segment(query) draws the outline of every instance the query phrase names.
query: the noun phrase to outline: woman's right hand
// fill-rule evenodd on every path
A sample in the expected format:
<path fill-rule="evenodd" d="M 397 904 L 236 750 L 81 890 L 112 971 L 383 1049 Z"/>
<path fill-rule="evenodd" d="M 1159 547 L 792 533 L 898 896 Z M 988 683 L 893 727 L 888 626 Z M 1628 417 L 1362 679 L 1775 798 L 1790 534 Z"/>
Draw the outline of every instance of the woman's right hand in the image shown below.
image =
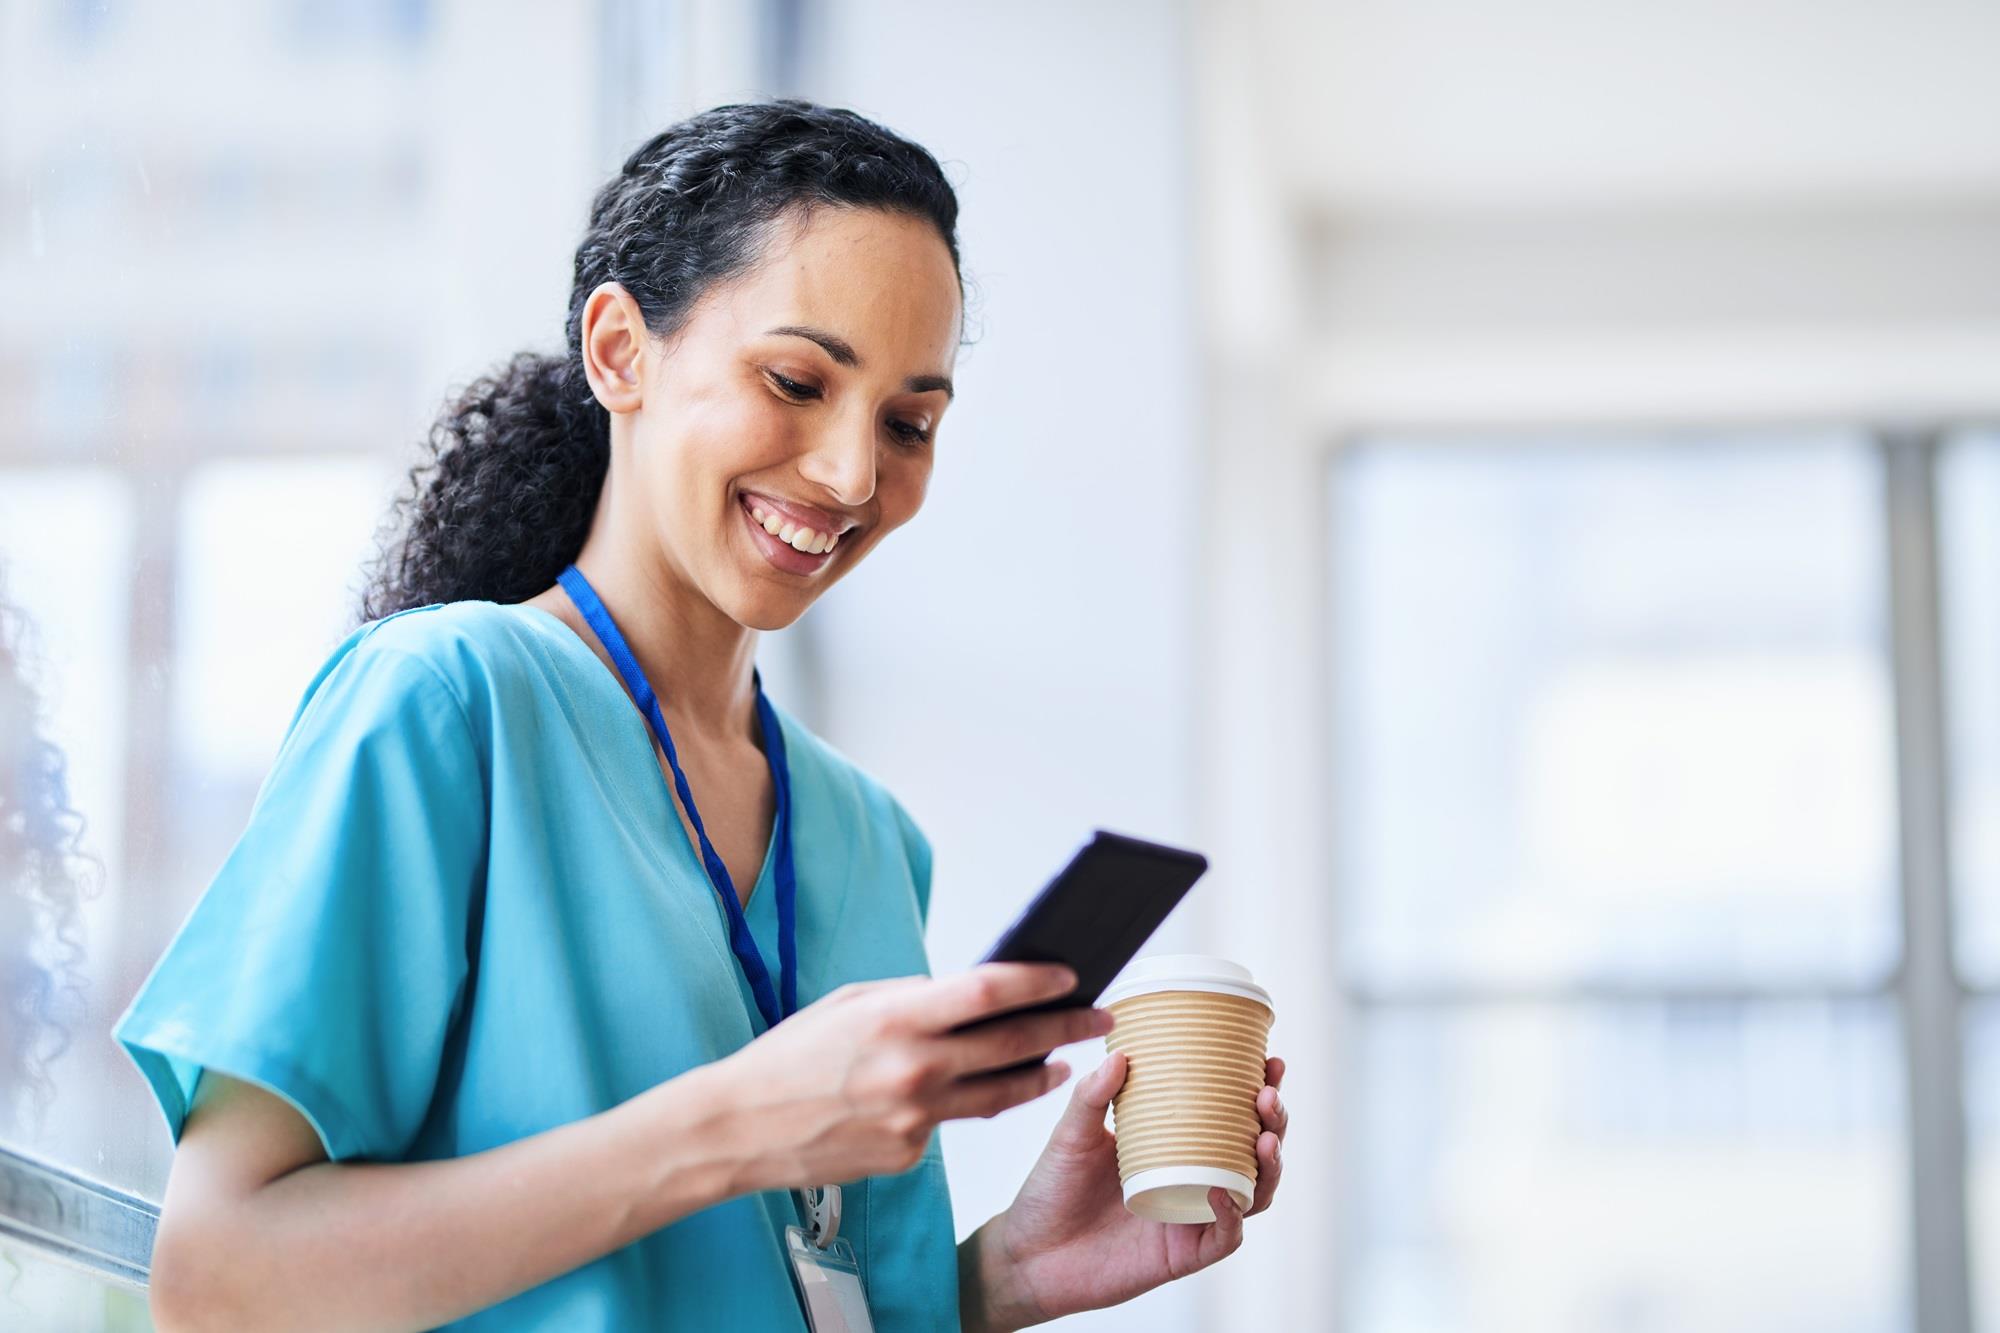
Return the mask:
<path fill-rule="evenodd" d="M 1076 988 L 1075 974 L 1057 963 L 994 962 L 943 977 L 909 976 L 844 984 L 712 1066 L 727 1079 L 730 1133 L 747 1151 L 745 1191 L 823 1185 L 908 1170 L 922 1157 L 935 1126 L 945 1119 L 991 1116 L 1057 1088 L 1070 1072 L 1060 1060 L 1003 1075 L 991 1072 L 1112 1029 L 1110 1010 L 1083 1006 L 999 1018 L 995 1015 L 1064 996 Z M 972 1031 L 950 1031 L 977 1022 Z"/>

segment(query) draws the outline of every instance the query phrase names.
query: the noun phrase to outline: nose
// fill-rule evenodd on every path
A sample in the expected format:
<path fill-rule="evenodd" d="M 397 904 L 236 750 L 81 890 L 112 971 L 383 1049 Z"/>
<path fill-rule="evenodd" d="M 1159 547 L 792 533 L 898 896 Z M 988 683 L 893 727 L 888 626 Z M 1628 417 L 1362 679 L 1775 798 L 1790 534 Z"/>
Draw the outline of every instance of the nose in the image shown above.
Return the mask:
<path fill-rule="evenodd" d="M 799 464 L 802 477 L 825 488 L 839 504 L 850 508 L 864 505 L 872 498 L 876 485 L 876 445 L 874 422 L 868 421 L 831 424 L 820 434 Z"/>

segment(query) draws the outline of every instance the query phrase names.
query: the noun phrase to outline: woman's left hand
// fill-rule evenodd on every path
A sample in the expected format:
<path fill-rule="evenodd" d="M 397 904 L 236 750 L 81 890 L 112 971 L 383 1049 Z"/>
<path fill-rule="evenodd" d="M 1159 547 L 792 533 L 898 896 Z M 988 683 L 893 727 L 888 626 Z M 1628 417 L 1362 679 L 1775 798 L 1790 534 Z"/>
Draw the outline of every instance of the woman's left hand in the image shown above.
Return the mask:
<path fill-rule="evenodd" d="M 1105 1113 L 1125 1079 L 1125 1054 L 1114 1051 L 1075 1087 L 1061 1120 L 1011 1206 L 982 1227 L 982 1271 L 995 1322 L 1019 1327 L 1121 1302 L 1198 1271 L 1233 1253 L 1243 1241 L 1243 1219 L 1269 1208 L 1281 1174 L 1281 1148 L 1289 1118 L 1277 1092 L 1285 1069 L 1283 1059 L 1269 1057 L 1256 1103 L 1262 1127 L 1256 1140 L 1257 1178 L 1251 1206 L 1241 1211 L 1227 1190 L 1213 1186 L 1208 1197 L 1217 1219 L 1210 1223 L 1164 1223 L 1140 1218 L 1125 1207 L 1117 1164 L 1115 1135 L 1104 1125 Z"/>

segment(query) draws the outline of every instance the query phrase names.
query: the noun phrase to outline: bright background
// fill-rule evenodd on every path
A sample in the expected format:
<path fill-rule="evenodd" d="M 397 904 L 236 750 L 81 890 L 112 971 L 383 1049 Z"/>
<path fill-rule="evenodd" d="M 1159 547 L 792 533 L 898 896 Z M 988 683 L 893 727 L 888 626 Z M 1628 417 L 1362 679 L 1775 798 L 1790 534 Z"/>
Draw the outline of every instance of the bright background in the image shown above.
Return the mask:
<path fill-rule="evenodd" d="M 572 5 L 426 0 L 153 5 L 0 0 L 0 603 L 20 608 L 28 660 L 0 689 L 38 694 L 96 865 L 43 874 L 0 860 L 0 957 L 78 981 L 45 1012 L 69 1042 L 0 1102 L 0 1140 L 154 1200 L 169 1164 L 159 1113 L 106 1031 L 233 841 L 311 669 L 349 623 L 358 569 L 398 473 L 449 389 L 522 347 L 555 350 L 588 195 L 636 142 L 700 106 L 782 92 L 855 107 L 930 146 L 960 189 L 974 328 L 925 514 L 761 653 L 773 692 L 900 794 L 936 844 L 932 970 L 964 968 L 1093 826 L 1201 847 L 1214 869 L 1148 949 L 1226 952 L 1274 990 L 1291 1115 L 1284 1190 L 1235 1257 L 1074 1328 L 2000 1333 L 2000 80 L 2000 12 L 1979 0 L 1699 0 L 1647 8 L 1552 0 L 1183 0 L 960 6 L 901 0 L 612 0 Z M 1068 1092 L 942 1131 L 961 1236 L 1008 1203 Z M 0 1244 L 0 1297 L 31 1327 L 134 1327 L 133 1304 L 20 1246 Z M 97 884 L 62 933 L 34 895 L 67 901 Z"/>

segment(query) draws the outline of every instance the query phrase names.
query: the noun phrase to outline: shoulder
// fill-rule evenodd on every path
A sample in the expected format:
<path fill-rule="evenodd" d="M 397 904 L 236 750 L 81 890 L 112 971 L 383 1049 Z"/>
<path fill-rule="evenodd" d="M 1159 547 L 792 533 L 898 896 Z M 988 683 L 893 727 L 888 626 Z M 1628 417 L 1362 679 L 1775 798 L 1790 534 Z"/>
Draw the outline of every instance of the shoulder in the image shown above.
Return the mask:
<path fill-rule="evenodd" d="M 334 710 L 363 724 L 409 718 L 417 714 L 454 715 L 466 731 L 478 731 L 475 721 L 492 716 L 530 655 L 529 628 L 515 609 L 488 601 L 460 601 L 409 608 L 358 626 L 334 646 L 306 690 L 295 724 L 317 710 Z"/>
<path fill-rule="evenodd" d="M 523 655 L 527 629 L 520 609 L 489 601 L 471 600 L 429 604 L 402 610 L 360 626 L 350 636 L 349 643 L 356 652 L 397 654 L 422 660 L 447 679 L 456 682 L 469 674 L 487 671 Z"/>
<path fill-rule="evenodd" d="M 485 704 L 487 695 L 519 674 L 522 668 L 534 661 L 534 631 L 524 617 L 536 613 L 489 601 L 468 600 L 430 604 L 399 611 L 357 627 L 335 651 L 329 664 L 349 655 L 358 663 L 400 662 L 408 674 L 427 674 L 435 678 L 471 708 Z"/>

